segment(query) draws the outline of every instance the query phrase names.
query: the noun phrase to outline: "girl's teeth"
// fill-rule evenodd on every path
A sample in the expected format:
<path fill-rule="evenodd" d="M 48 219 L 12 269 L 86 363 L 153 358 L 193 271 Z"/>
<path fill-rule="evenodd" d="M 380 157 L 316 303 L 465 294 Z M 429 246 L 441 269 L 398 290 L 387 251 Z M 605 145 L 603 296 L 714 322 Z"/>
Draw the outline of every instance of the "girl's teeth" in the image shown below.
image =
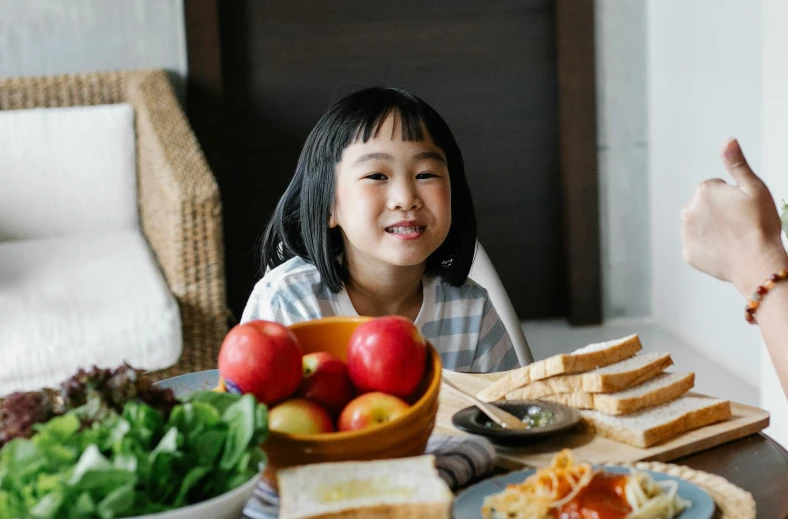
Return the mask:
<path fill-rule="evenodd" d="M 399 234 L 405 234 L 417 232 L 422 228 L 418 227 L 392 227 L 389 231 L 390 233 Z"/>

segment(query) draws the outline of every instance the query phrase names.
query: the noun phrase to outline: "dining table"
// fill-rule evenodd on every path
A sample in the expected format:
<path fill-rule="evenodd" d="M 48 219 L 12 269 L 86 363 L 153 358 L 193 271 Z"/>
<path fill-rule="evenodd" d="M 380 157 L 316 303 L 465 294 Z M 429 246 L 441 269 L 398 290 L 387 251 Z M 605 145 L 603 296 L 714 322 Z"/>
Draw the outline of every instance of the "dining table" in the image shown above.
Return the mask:
<path fill-rule="evenodd" d="M 757 506 L 757 518 L 762 519 L 788 519 L 788 451 L 767 435 L 763 433 L 757 433 L 724 444 L 671 461 L 672 464 L 685 465 L 693 469 L 722 476 L 730 482 L 752 494 Z"/>
<path fill-rule="evenodd" d="M 764 433 L 758 433 L 671 461 L 674 464 L 687 466 L 693 469 L 721 476 L 730 482 L 752 494 L 756 503 L 758 519 L 788 519 L 788 452 L 779 444 Z M 499 476 L 511 470 L 499 467 L 482 479 Z M 477 480 L 457 491 L 459 492 L 481 481 Z M 248 519 L 253 516 L 243 516 L 242 519 Z"/>
<path fill-rule="evenodd" d="M 672 464 L 683 465 L 693 469 L 721 476 L 737 486 L 751 493 L 756 503 L 758 519 L 788 519 L 788 452 L 778 443 L 764 433 L 758 433 L 671 461 Z M 509 468 L 499 467 L 485 478 L 495 477 L 510 472 Z M 478 484 L 478 479 L 467 486 Z"/>
<path fill-rule="evenodd" d="M 764 432 L 758 432 L 680 457 L 666 461 L 673 464 L 686 466 L 694 470 L 721 476 L 731 483 L 752 494 L 757 508 L 757 518 L 762 519 L 788 519 L 788 451 Z M 218 376 L 215 371 L 191 374 L 180 378 L 187 380 L 177 392 L 185 392 L 213 387 Z M 482 479 L 499 476 L 512 470 L 510 463 L 503 463 Z M 471 482 L 459 492 L 481 481 L 477 480 Z M 177 387 L 179 383 L 174 383 L 172 387 Z"/>
<path fill-rule="evenodd" d="M 755 502 L 758 519 L 788 519 L 788 451 L 780 444 L 761 431 L 768 423 L 768 418 L 762 422 L 757 431 L 683 455 L 668 458 L 660 457 L 661 461 L 720 476 L 740 488 L 751 493 Z M 486 477 L 499 476 L 513 470 L 511 459 L 505 460 L 499 458 L 500 467 Z M 501 374 L 475 374 L 475 377 L 495 381 Z M 764 414 L 765 412 L 756 408 L 750 408 Z M 447 401 L 441 400 L 441 406 L 446 405 Z"/>

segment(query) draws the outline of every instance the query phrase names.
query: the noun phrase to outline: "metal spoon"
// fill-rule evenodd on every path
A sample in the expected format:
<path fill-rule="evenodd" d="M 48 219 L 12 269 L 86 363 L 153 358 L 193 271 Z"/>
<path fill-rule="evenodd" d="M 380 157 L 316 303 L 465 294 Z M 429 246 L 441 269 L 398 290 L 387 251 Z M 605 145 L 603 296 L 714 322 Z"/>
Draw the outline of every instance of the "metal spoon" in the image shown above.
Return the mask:
<path fill-rule="evenodd" d="M 513 415 L 493 405 L 483 402 L 472 395 L 459 388 L 444 376 L 441 381 L 446 385 L 454 390 L 465 399 L 472 403 L 494 422 L 503 428 L 515 430 L 516 429 L 525 429 L 529 426 Z"/>

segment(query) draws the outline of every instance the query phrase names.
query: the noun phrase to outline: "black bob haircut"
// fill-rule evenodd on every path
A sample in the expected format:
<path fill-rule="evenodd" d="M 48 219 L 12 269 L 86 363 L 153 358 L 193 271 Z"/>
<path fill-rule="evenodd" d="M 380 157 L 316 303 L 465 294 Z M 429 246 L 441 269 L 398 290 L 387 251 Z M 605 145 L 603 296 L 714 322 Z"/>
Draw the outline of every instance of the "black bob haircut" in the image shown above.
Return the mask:
<path fill-rule="evenodd" d="M 329 289 L 335 293 L 340 291 L 349 274 L 336 257 L 344 248 L 340 229 L 327 226 L 335 195 L 335 170 L 346 147 L 358 140 L 365 142 L 377 136 L 383 123 L 389 114 L 397 116 L 404 141 L 425 141 L 424 129 L 446 156 L 451 188 L 451 209 L 452 221 L 447 238 L 427 259 L 425 275 L 440 276 L 444 282 L 457 286 L 465 283 L 473 261 L 476 241 L 476 219 L 469 187 L 465 176 L 463 159 L 457 143 L 448 126 L 439 114 L 423 100 L 403 90 L 392 88 L 372 87 L 355 92 L 339 100 L 322 116 L 306 139 L 291 182 L 278 203 L 262 239 L 262 273 L 268 267 L 273 268 L 298 255 L 315 266 Z"/>

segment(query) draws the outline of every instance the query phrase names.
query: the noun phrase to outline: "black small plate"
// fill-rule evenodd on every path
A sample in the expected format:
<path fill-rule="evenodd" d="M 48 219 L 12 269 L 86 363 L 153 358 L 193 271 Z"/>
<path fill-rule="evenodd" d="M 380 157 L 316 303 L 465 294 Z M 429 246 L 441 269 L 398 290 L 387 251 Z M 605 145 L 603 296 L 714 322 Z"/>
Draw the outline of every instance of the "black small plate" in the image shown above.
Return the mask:
<path fill-rule="evenodd" d="M 487 437 L 494 443 L 506 446 L 513 446 L 531 443 L 559 434 L 572 428 L 580 421 L 580 414 L 576 409 L 556 403 L 530 400 L 505 400 L 490 403 L 518 417 L 524 417 L 530 408 L 535 406 L 553 412 L 552 421 L 544 426 L 540 426 L 529 429 L 512 430 L 496 427 L 485 427 L 485 423 L 491 420 L 475 406 L 462 409 L 453 415 L 452 422 L 455 427 L 466 432 Z"/>

